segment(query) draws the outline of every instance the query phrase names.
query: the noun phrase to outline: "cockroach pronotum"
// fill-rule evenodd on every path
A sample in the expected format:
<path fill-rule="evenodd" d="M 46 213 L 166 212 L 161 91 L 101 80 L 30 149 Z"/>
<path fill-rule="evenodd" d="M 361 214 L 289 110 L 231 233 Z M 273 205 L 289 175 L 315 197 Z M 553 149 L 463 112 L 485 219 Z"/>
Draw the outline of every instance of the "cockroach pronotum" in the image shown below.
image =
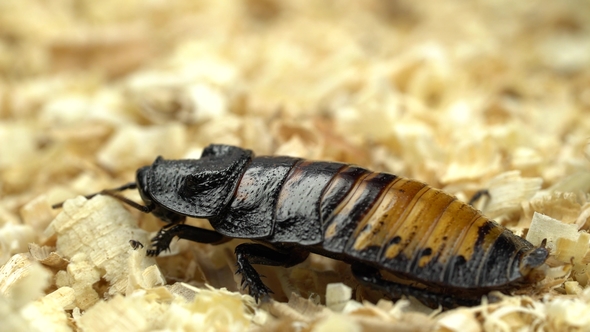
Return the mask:
<path fill-rule="evenodd" d="M 453 196 L 420 182 L 341 163 L 308 160 L 284 156 L 268 156 L 254 157 L 253 151 L 226 145 L 211 145 L 204 150 L 200 159 L 168 160 L 158 157 L 153 164 L 138 169 L 135 182 L 97 193 L 112 196 L 146 213 L 151 213 L 167 223 L 152 240 L 148 255 L 155 256 L 168 249 L 171 241 L 175 237 L 202 243 L 220 244 L 230 238 L 252 239 L 258 243 L 242 243 L 235 248 L 238 270 L 242 275 L 242 281 L 254 298 L 267 298 L 272 291 L 265 286 L 252 264 L 258 264 L 289 267 L 302 262 L 311 252 L 349 263 L 355 276 L 361 284 L 372 286 L 394 298 L 413 296 L 429 306 L 478 305 L 482 296 L 494 290 L 507 292 L 539 280 L 540 274 L 532 272 L 546 261 L 549 252 L 543 245 L 536 247 Z M 214 230 L 208 230 L 184 224 L 186 217 L 207 218 Z M 138 189 L 145 206 L 117 194 L 125 189 Z M 413 285 L 401 284 L 381 275 L 383 271 L 402 279 L 411 281 Z"/>

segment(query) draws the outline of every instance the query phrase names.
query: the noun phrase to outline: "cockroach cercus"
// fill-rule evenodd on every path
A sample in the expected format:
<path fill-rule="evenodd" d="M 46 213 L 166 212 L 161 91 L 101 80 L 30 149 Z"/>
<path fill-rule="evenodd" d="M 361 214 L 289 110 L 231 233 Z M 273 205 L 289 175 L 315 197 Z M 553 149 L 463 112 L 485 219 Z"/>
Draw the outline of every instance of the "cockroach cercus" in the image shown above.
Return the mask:
<path fill-rule="evenodd" d="M 354 277 L 362 284 L 370 286 L 394 298 L 413 296 L 429 306 L 477 305 L 483 296 L 494 290 L 506 292 L 537 281 L 540 273 L 533 273 L 548 258 L 548 251 L 543 244 L 538 248 L 485 216 L 471 206 L 458 200 L 453 196 L 420 182 L 343 163 L 307 160 L 284 156 L 255 156 L 251 150 L 225 145 L 211 145 L 204 149 L 200 159 L 168 160 L 158 157 L 153 164 L 140 168 L 136 174 L 136 182 L 97 193 L 112 196 L 146 213 L 151 213 L 167 223 L 152 240 L 148 255 L 155 256 L 168 249 L 173 237 L 203 243 L 217 244 L 232 238 L 251 239 L 257 243 L 242 243 L 235 248 L 238 271 L 242 276 L 242 281 L 254 298 L 267 298 L 272 291 L 265 286 L 252 264 L 289 267 L 304 261 L 310 252 L 350 263 Z M 184 224 L 186 217 L 207 218 L 214 230 L 208 230 Z M 144 206 L 117 194 L 125 189 L 138 189 Z M 402 284 L 385 277 L 382 271 L 413 283 Z"/>

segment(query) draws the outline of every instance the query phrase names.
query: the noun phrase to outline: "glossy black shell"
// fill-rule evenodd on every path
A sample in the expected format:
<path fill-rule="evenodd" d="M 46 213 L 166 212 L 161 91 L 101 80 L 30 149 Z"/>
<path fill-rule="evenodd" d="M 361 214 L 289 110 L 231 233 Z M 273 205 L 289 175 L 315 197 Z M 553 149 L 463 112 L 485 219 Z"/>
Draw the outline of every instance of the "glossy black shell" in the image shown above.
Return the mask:
<path fill-rule="evenodd" d="M 199 160 L 164 160 L 159 158 L 151 165 L 138 170 L 137 181 L 142 198 L 157 216 L 168 222 L 175 223 L 187 216 L 208 219 L 218 233 L 234 238 L 254 239 L 281 248 L 301 247 L 305 250 L 352 263 L 360 263 L 388 271 L 398 276 L 441 288 L 479 292 L 509 289 L 525 281 L 530 271 L 544 263 L 548 253 L 545 248 L 538 248 L 482 215 L 476 210 L 452 196 L 417 181 L 402 178 L 386 173 L 375 173 L 360 167 L 340 163 L 303 160 L 299 158 L 280 156 L 254 157 L 252 151 L 226 145 L 210 145 Z"/>

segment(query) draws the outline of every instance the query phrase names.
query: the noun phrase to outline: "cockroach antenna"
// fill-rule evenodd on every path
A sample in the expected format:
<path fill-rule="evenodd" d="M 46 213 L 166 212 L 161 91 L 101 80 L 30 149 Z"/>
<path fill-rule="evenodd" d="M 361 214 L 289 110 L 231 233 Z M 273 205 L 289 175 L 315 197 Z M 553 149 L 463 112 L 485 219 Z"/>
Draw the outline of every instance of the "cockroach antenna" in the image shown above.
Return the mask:
<path fill-rule="evenodd" d="M 131 182 L 116 188 L 109 189 L 105 189 L 99 192 L 84 196 L 86 199 L 90 199 L 98 195 L 105 195 L 110 196 L 136 209 L 149 214 L 150 210 L 147 207 L 137 203 L 125 197 L 118 194 L 119 192 L 132 189 L 137 189 L 137 182 Z M 65 201 L 52 205 L 52 209 L 57 209 L 62 207 Z"/>

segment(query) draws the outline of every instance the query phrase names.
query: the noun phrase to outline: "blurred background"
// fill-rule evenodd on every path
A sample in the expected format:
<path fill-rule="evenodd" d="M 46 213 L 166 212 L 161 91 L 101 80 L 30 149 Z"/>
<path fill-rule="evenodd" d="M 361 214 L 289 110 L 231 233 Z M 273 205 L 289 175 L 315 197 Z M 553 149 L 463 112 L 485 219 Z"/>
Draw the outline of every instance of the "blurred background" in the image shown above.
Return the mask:
<path fill-rule="evenodd" d="M 316 159 L 336 159 L 414 177 L 439 186 L 468 180 L 479 183 L 506 169 L 519 169 L 527 175 L 543 177 L 547 186 L 567 174 L 589 167 L 584 151 L 588 141 L 590 98 L 590 5 L 585 1 L 441 1 L 416 3 L 412 1 L 317 1 L 311 2 L 260 0 L 230 1 L 4 1 L 0 2 L 0 167 L 3 195 L 46 191 L 49 184 L 67 181 L 92 165 L 99 172 L 128 177 L 137 167 L 152 162 L 156 154 L 171 158 L 198 156 L 202 148 L 211 142 L 233 144 L 254 149 L 259 154 L 293 154 Z"/>
<path fill-rule="evenodd" d="M 255 150 L 258 155 L 284 154 L 316 159 L 336 160 L 416 178 L 465 199 L 506 171 L 518 171 L 517 176 L 537 179 L 537 185 L 492 217 L 515 221 L 532 215 L 522 210 L 520 203 L 542 189 L 558 189 L 582 194 L 566 201 L 577 206 L 570 219 L 586 225 L 578 216 L 589 208 L 585 194 L 590 190 L 590 3 L 586 0 L 540 1 L 513 1 L 502 0 L 456 1 L 367 0 L 363 1 L 229 0 L 102 0 L 0 0 L 0 226 L 27 223 L 27 238 L 35 240 L 54 216 L 47 208 L 38 210 L 40 206 L 132 181 L 136 169 L 152 162 L 158 154 L 168 158 L 197 158 L 208 143 L 232 144 Z M 3 247 L 1 264 L 13 253 L 26 251 L 26 240 Z"/>

